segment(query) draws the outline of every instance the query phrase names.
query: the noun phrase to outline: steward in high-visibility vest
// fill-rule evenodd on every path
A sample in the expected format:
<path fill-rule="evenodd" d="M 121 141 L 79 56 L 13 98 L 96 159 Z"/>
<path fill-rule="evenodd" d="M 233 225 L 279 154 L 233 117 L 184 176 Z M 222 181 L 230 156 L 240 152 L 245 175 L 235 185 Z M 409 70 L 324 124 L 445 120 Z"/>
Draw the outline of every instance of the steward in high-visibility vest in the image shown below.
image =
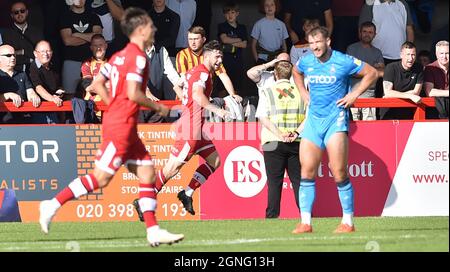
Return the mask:
<path fill-rule="evenodd" d="M 262 94 L 256 115 L 263 127 L 261 134 L 261 142 L 263 151 L 268 182 L 268 204 L 266 210 L 266 218 L 277 218 L 280 213 L 280 208 L 281 194 L 285 171 L 287 170 L 292 186 L 297 205 L 298 207 L 298 195 L 300 183 L 300 175 L 299 144 L 300 140 L 299 136 L 302 122 L 305 118 L 305 106 L 301 98 L 300 93 L 294 84 L 291 84 L 290 79 L 292 72 L 292 64 L 287 61 L 280 61 L 275 64 L 274 74 L 276 81 L 274 85 L 270 88 L 263 90 Z"/>

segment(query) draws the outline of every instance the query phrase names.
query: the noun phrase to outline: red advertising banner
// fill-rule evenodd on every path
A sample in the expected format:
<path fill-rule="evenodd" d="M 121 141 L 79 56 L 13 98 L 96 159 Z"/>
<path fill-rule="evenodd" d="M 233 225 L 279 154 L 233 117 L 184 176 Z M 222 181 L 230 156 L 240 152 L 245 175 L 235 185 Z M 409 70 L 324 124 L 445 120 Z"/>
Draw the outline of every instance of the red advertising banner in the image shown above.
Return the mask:
<path fill-rule="evenodd" d="M 214 142 L 222 159 L 222 165 L 202 188 L 201 207 L 202 219 L 225 219 L 264 218 L 267 201 L 267 191 L 264 161 L 260 146 L 259 137 L 252 138 L 258 129 L 254 123 L 242 127 L 238 124 L 224 123 L 216 125 L 229 136 L 234 133 L 244 134 L 248 140 L 229 141 L 216 138 Z M 393 122 L 360 122 L 351 124 L 349 148 L 349 174 L 355 190 L 355 216 L 378 216 L 382 213 L 396 169 L 414 123 L 410 122 L 397 123 Z M 329 169 L 327 156 L 324 151 L 324 158 L 318 171 L 316 198 L 313 214 L 319 217 L 332 217 L 342 215 L 336 186 Z M 295 202 L 290 180 L 286 177 L 283 187 L 280 218 L 298 218 L 299 212 Z"/>
<path fill-rule="evenodd" d="M 355 216 L 393 216 L 448 215 L 448 122 L 374 121 L 375 122 L 352 122 L 349 135 L 349 160 L 348 171 L 355 190 Z M 221 158 L 221 166 L 193 196 L 196 215 L 192 216 L 185 211 L 176 194 L 188 184 L 201 161 L 196 155 L 159 193 L 157 215 L 160 220 L 241 219 L 252 218 L 264 218 L 267 201 L 267 176 L 260 141 L 260 125 L 256 123 L 206 123 L 205 128 L 212 139 Z M 3 189 L 14 190 L 19 204 L 21 219 L 25 222 L 38 222 L 38 201 L 52 197 L 78 175 L 84 175 L 94 167 L 94 157 L 101 140 L 101 127 L 97 125 L 78 126 L 34 127 L 33 134 L 24 134 L 21 126 L 2 127 L 0 143 L 0 167 L 9 171 L 0 171 L 0 197 Z M 55 221 L 97 221 L 138 220 L 131 202 L 138 196 L 138 180 L 122 166 L 108 187 L 68 203 L 56 216 Z M 342 215 L 336 186 L 329 170 L 327 157 L 324 151 L 324 158 L 318 170 L 316 200 L 313 213 L 317 217 L 333 217 Z M 157 170 L 162 168 L 169 157 L 170 148 L 174 141 L 174 134 L 171 130 L 171 125 L 152 125 L 139 125 L 139 135 L 153 159 Z M 299 218 L 299 211 L 294 200 L 293 190 L 289 178 L 284 179 L 280 218 Z M 18 186 L 24 180 L 43 180 L 44 178 L 56 180 L 53 187 L 41 182 L 33 186 Z"/>

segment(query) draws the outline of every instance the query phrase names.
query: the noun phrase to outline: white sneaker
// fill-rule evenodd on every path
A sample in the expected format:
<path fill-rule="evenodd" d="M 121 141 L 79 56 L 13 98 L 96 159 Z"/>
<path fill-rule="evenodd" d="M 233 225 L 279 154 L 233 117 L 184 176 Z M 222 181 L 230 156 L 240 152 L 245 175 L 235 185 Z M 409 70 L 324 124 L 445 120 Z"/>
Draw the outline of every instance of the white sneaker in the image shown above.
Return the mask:
<path fill-rule="evenodd" d="M 40 202 L 39 210 L 40 212 L 39 222 L 41 227 L 41 230 L 46 234 L 48 234 L 49 230 L 49 226 L 51 222 L 52 219 L 56 213 L 56 209 L 54 209 L 53 204 L 52 206 L 51 200 L 45 200 Z"/>
<path fill-rule="evenodd" d="M 172 245 L 170 244 L 176 243 L 184 239 L 184 235 L 182 234 L 173 234 L 164 229 L 160 229 L 157 227 L 156 227 L 149 229 L 147 232 L 147 239 L 150 245 L 150 246 L 155 247 L 159 246 L 161 244 L 167 244 Z"/>

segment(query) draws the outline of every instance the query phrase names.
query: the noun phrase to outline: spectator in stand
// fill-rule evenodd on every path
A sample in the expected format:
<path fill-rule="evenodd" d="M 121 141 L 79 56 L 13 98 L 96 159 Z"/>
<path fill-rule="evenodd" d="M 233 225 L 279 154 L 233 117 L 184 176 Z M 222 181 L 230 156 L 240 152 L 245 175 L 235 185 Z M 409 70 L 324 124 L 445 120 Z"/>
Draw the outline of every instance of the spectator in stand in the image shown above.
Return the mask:
<path fill-rule="evenodd" d="M 223 64 L 226 68 L 235 90 L 239 93 L 242 89 L 242 83 L 244 79 L 242 72 L 244 70 L 243 49 L 247 48 L 247 31 L 245 25 L 237 23 L 237 18 L 239 15 L 239 7 L 235 2 L 231 1 L 225 4 L 223 8 L 223 13 L 226 21 L 218 25 L 218 36 L 222 44 L 223 60 Z"/>
<path fill-rule="evenodd" d="M 102 24 L 103 29 L 102 34 L 108 44 L 108 50 L 106 56 L 110 56 L 117 51 L 121 49 L 124 45 L 120 41 L 116 41 L 116 36 L 124 35 L 119 30 L 117 32 L 119 23 L 124 11 L 121 0 L 86 0 L 86 10 L 94 13 L 98 16 Z M 118 32 L 119 35 L 116 35 Z"/>
<path fill-rule="evenodd" d="M 305 38 L 301 38 L 298 42 L 291 47 L 290 54 L 291 62 L 295 65 L 299 59 L 313 52 L 311 50 L 308 42 Z M 304 33 L 307 33 L 312 29 L 316 27 L 320 26 L 319 21 L 318 19 L 314 18 L 304 18 L 303 21 L 303 29 Z"/>
<path fill-rule="evenodd" d="M 286 40 L 289 36 L 285 24 L 281 21 L 275 18 L 275 14 L 279 11 L 280 5 L 278 0 L 261 0 L 260 2 L 259 11 L 265 14 L 265 17 L 257 21 L 253 27 L 251 34 L 252 39 L 251 44 L 252 54 L 255 61 L 258 64 L 266 63 L 274 59 L 279 54 L 283 52 L 287 52 L 287 47 Z"/>
<path fill-rule="evenodd" d="M 49 42 L 44 40 L 38 42 L 34 51 L 35 60 L 30 67 L 30 79 L 36 91 L 43 100 L 46 101 L 52 102 L 59 107 L 63 104 L 62 96 L 64 93 L 62 86 L 59 72 L 54 67 L 52 60 L 52 56 L 53 52 Z M 50 112 L 40 113 L 43 123 L 59 123 L 58 113 Z"/>
<path fill-rule="evenodd" d="M 331 7 L 333 18 L 334 34 L 332 38 L 333 48 L 344 53 L 348 46 L 358 41 L 358 21 L 360 12 L 365 0 L 331 0 Z"/>
<path fill-rule="evenodd" d="M 196 26 L 200 26 L 204 28 L 205 30 L 205 37 L 206 37 L 208 41 L 210 37 L 210 30 L 212 14 L 212 5 L 211 0 L 195 0 L 197 8 L 196 9 L 196 14 L 195 19 L 192 25 Z"/>
<path fill-rule="evenodd" d="M 432 59 L 430 51 L 426 50 L 420 50 L 417 56 L 418 61 L 422 66 L 424 68 L 433 61 L 430 60 Z"/>
<path fill-rule="evenodd" d="M 404 0 L 374 0 L 372 4 L 365 3 L 361 10 L 359 21 L 359 25 L 367 21 L 371 21 L 376 25 L 377 33 L 373 41 L 373 46 L 380 49 L 382 51 L 385 65 L 400 60 L 400 49 L 405 41 L 414 42 L 414 34 L 413 23 L 408 5 Z"/>
<path fill-rule="evenodd" d="M 177 54 L 176 60 L 176 68 L 178 73 L 183 77 L 190 70 L 198 65 L 203 63 L 203 47 L 206 40 L 204 28 L 197 26 L 195 26 L 188 30 L 188 35 L 189 47 L 182 50 Z M 215 72 L 215 73 L 220 79 L 229 95 L 231 95 L 238 103 L 242 102 L 242 98 L 236 93 L 233 84 L 224 67 L 222 63 Z"/>
<path fill-rule="evenodd" d="M 372 45 L 372 41 L 376 35 L 376 26 L 371 22 L 365 22 L 360 27 L 359 35 L 360 37 L 360 41 L 350 45 L 347 49 L 347 54 L 352 56 L 369 64 L 377 70 L 378 77 L 383 79 L 384 71 L 384 63 L 382 54 L 380 50 Z M 376 120 L 376 108 L 351 108 L 353 120 Z M 359 96 L 361 98 L 375 98 L 376 81 L 374 84 L 367 89 L 364 93 Z M 355 78 L 351 78 L 351 83 L 352 89 L 361 82 L 361 79 Z"/>
<path fill-rule="evenodd" d="M 436 105 L 436 108 L 439 114 L 440 119 L 449 119 L 449 41 L 439 41 L 435 47 L 437 60 L 431 64 L 427 65 L 424 71 L 425 91 L 428 97 L 434 97 Z"/>
<path fill-rule="evenodd" d="M 180 25 L 176 41 L 176 45 L 177 52 L 187 47 L 188 47 L 188 40 L 187 35 L 188 31 L 193 25 L 196 15 L 196 8 L 197 8 L 195 0 L 166 0 L 166 5 L 180 16 Z"/>
<path fill-rule="evenodd" d="M 263 64 L 257 65 L 253 67 L 247 71 L 247 76 L 257 85 L 258 89 L 258 96 L 261 97 L 261 93 L 265 90 L 272 87 L 276 82 L 273 69 L 276 63 L 280 61 L 291 61 L 289 54 L 285 53 L 280 53 L 276 58 L 269 62 Z"/>
<path fill-rule="evenodd" d="M 286 25 L 292 44 L 296 44 L 301 38 L 305 38 L 305 34 L 302 28 L 303 18 L 319 18 L 320 25 L 324 26 L 328 29 L 329 33 L 333 33 L 333 13 L 332 15 L 330 0 L 317 0 L 313 1 L 309 0 L 285 0 L 285 14 L 284 21 Z"/>
<path fill-rule="evenodd" d="M 12 101 L 16 107 L 20 107 L 23 101 L 31 101 L 34 107 L 39 107 L 41 103 L 41 98 L 34 92 L 32 84 L 25 72 L 16 71 L 14 68 L 16 65 L 16 60 L 15 49 L 9 45 L 0 45 L 0 93 L 2 94 L 0 97 L 0 101 Z M 6 112 L 1 117 L 1 122 L 6 123 L 32 123 L 32 114 L 19 112 L 17 113 Z"/>
<path fill-rule="evenodd" d="M 63 60 L 64 59 L 62 71 L 62 80 L 64 89 L 66 92 L 65 99 L 70 99 L 76 95 L 77 86 L 80 80 L 81 73 L 73 72 L 76 71 L 81 71 L 82 62 L 90 57 L 90 52 L 89 47 L 93 35 L 102 33 L 102 25 L 99 17 L 95 14 L 86 10 L 85 7 L 85 0 L 66 0 L 70 8 L 62 15 L 60 25 L 60 32 L 64 45 L 63 53 L 64 55 Z M 81 94 L 77 94 L 79 97 Z"/>
<path fill-rule="evenodd" d="M 30 65 L 34 58 L 33 52 L 37 42 L 43 39 L 42 30 L 34 26 L 29 24 L 27 20 L 29 12 L 24 2 L 20 1 L 17 1 L 12 4 L 10 11 L 10 15 L 13 22 L 12 26 L 4 30 L 2 35 L 3 43 L 13 45 L 16 51 L 16 57 L 17 57 L 15 70 L 22 71 L 28 74 Z"/>
<path fill-rule="evenodd" d="M 405 42 L 401 47 L 401 60 L 396 62 L 391 63 L 386 66 L 383 79 L 384 97 L 389 98 L 400 98 L 409 99 L 417 104 L 421 102 L 420 94 L 423 83 L 423 69 L 421 65 L 416 62 L 416 46 L 410 42 Z M 414 108 L 390 108 L 382 115 L 384 120 L 401 119 L 413 119 L 415 110 Z"/>
<path fill-rule="evenodd" d="M 173 62 L 175 63 L 176 52 L 177 53 L 175 48 L 178 31 L 180 28 L 180 16 L 175 12 L 166 6 L 166 0 L 153 0 L 153 6 L 148 12 L 157 30 L 155 38 L 155 42 L 157 47 L 164 47 L 168 52 L 169 56 L 173 58 Z"/>
<path fill-rule="evenodd" d="M 96 34 L 92 36 L 90 48 L 92 55 L 88 60 L 84 61 L 81 67 L 81 71 L 82 79 L 84 85 L 89 82 L 89 86 L 93 81 L 100 71 L 103 66 L 107 63 L 106 53 L 108 46 L 106 40 L 102 34 Z M 84 98 L 86 100 L 93 100 L 96 102 L 101 100 L 100 96 L 94 93 L 88 92 L 93 90 L 87 86 L 86 91 Z"/>
<path fill-rule="evenodd" d="M 183 97 L 182 90 L 184 82 L 175 69 L 169 57 L 168 51 L 162 46 L 159 47 L 152 43 L 148 47 L 145 51 L 150 63 L 149 72 L 149 80 L 147 84 L 146 95 L 149 98 L 153 101 L 166 100 L 175 100 L 178 95 L 178 98 Z M 173 122 L 177 119 L 172 116 L 164 117 L 153 111 L 145 110 L 139 112 L 139 123 L 152 123 Z"/>

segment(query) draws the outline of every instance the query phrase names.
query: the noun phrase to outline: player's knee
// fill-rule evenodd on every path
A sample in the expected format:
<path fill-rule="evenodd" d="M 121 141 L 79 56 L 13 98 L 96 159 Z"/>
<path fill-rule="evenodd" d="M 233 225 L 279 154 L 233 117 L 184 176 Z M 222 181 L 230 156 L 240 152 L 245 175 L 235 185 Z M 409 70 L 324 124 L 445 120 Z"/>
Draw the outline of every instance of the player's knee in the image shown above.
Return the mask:
<path fill-rule="evenodd" d="M 302 169 L 301 174 L 301 178 L 304 179 L 315 179 L 316 175 L 316 172 L 314 171 L 303 171 Z"/>
<path fill-rule="evenodd" d="M 97 178 L 97 180 L 99 188 L 103 188 L 107 186 L 109 184 L 110 180 L 109 178 L 105 177 L 99 177 L 101 178 Z"/>
<path fill-rule="evenodd" d="M 114 176 L 110 174 L 97 168 L 95 169 L 93 174 L 95 178 L 97 181 L 99 188 L 103 188 L 107 186 L 112 179 L 113 177 Z"/>
<path fill-rule="evenodd" d="M 340 183 L 347 179 L 348 177 L 347 173 L 345 172 L 347 171 L 343 171 L 333 175 L 334 177 L 334 179 L 336 183 Z"/>

